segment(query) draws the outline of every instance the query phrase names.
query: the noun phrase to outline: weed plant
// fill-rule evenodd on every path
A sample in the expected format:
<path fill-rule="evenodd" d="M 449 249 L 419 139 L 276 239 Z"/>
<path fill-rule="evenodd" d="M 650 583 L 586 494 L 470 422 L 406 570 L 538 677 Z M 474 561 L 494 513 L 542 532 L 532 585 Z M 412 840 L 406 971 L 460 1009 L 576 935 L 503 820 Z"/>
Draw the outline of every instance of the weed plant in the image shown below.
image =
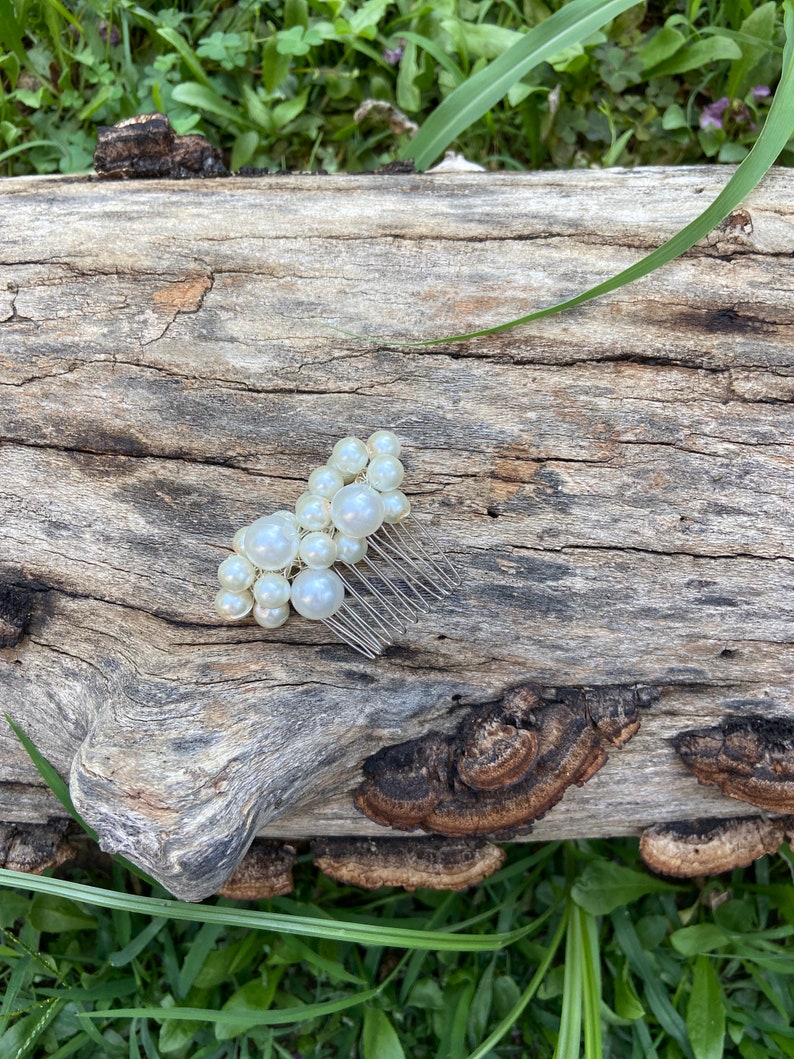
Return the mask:
<path fill-rule="evenodd" d="M 224 149 L 231 169 L 247 166 L 355 172 L 370 169 L 411 151 L 408 133 L 396 133 L 378 110 L 358 120 L 356 111 L 366 99 L 389 102 L 419 127 L 450 95 L 564 6 L 561 0 L 371 0 L 349 4 L 341 0 L 242 0 L 232 3 L 149 0 L 0 0 L 0 159 L 6 174 L 80 172 L 90 168 L 98 125 L 157 110 L 167 114 L 178 133 L 201 132 Z M 472 159 L 500 169 L 741 161 L 754 141 L 781 70 L 783 5 L 745 0 L 664 0 L 630 5 L 582 39 L 555 51 L 509 86 L 507 93 L 458 135 L 456 146 Z M 791 146 L 781 161 L 794 162 Z"/>

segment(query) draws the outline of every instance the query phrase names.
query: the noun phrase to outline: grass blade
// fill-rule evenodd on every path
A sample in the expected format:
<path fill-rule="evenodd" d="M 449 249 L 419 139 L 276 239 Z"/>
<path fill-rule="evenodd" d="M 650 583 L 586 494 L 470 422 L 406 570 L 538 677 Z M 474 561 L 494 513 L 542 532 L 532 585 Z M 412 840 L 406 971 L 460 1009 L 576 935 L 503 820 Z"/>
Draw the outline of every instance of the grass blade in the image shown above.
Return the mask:
<path fill-rule="evenodd" d="M 754 145 L 721 192 L 701 214 L 660 246 L 634 264 L 612 277 L 571 298 L 496 326 L 440 338 L 393 344 L 412 346 L 442 345 L 498 333 L 556 314 L 594 299 L 644 277 L 683 254 L 708 233 L 741 203 L 760 182 L 794 133 L 794 0 L 784 0 L 784 22 L 786 37 L 781 78 L 765 123 Z"/>
<path fill-rule="evenodd" d="M 593 32 L 636 4 L 636 0 L 573 0 L 541 23 L 531 28 L 520 40 L 482 70 L 455 89 L 433 112 L 410 143 L 402 151 L 402 157 L 412 157 L 418 170 L 425 170 L 462 131 L 478 120 L 502 98 L 513 84 L 527 74 L 531 69 L 564 49 L 580 42 Z"/>
<path fill-rule="evenodd" d="M 142 897 L 52 878 L 45 878 L 0 868 L 0 883 L 22 889 L 64 896 L 74 901 L 158 917 L 205 923 L 211 922 L 257 930 L 263 930 L 363 944 L 427 950 L 490 952 L 509 946 L 535 929 L 535 922 L 512 932 L 479 935 L 382 926 L 375 924 L 358 923 L 354 924 L 339 920 L 294 916 L 219 905 L 191 904 L 175 900 Z"/>

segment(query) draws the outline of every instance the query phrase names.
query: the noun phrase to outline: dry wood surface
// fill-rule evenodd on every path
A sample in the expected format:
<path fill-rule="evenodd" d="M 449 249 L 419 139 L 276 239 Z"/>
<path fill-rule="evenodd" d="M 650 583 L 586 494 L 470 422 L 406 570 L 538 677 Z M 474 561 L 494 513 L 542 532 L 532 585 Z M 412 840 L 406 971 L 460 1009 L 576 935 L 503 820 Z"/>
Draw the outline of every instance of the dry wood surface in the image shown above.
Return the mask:
<path fill-rule="evenodd" d="M 660 700 L 643 711 L 640 730 L 585 786 L 572 788 L 532 829 L 531 838 L 629 834 L 657 822 L 758 813 L 697 782 L 670 745 L 674 734 L 741 714 L 792 718 L 794 426 L 794 172 L 774 169 L 745 204 L 685 257 L 619 292 L 528 327 L 454 345 L 402 345 L 495 324 L 577 293 L 639 259 L 701 211 L 729 179 L 726 167 L 624 171 L 416 176 L 277 176 L 209 181 L 111 181 L 82 178 L 22 178 L 0 181 L 0 669 L 0 704 L 71 782 L 73 796 L 107 848 L 122 852 L 190 899 L 217 890 L 256 834 L 287 837 L 382 834 L 352 803 L 364 759 L 386 745 L 454 728 L 471 707 L 497 702 L 510 687 L 532 681 L 546 688 L 651 685 Z M 463 574 L 463 587 L 373 662 L 340 645 L 323 626 L 294 617 L 278 632 L 218 621 L 212 608 L 217 568 L 237 527 L 295 500 L 338 438 L 383 427 L 401 435 L 415 516 L 431 529 Z M 0 821 L 35 822 L 63 815 L 9 729 L 0 730 Z"/>

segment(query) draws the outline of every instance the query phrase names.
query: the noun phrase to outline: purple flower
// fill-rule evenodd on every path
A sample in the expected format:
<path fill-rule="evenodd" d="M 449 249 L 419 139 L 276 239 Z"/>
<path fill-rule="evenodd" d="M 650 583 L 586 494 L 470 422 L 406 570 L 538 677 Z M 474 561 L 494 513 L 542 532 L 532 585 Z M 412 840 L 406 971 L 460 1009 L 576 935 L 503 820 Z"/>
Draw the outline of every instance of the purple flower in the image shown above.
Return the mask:
<path fill-rule="evenodd" d="M 710 127 L 722 130 L 723 126 L 722 118 L 731 101 L 727 96 L 722 98 L 704 107 L 701 113 L 699 121 L 700 127 L 705 130 Z"/>
<path fill-rule="evenodd" d="M 387 64 L 394 66 L 398 65 L 404 54 L 404 47 L 398 45 L 398 47 L 391 49 L 388 48 L 383 50 L 382 57 Z"/>
<path fill-rule="evenodd" d="M 751 96 L 757 101 L 763 98 L 769 97 L 771 94 L 771 89 L 765 85 L 759 85 L 752 88 L 750 91 Z"/>
<path fill-rule="evenodd" d="M 120 41 L 120 34 L 118 28 L 113 25 L 103 18 L 98 24 L 98 32 L 101 39 L 105 42 L 109 42 L 111 46 L 117 45 Z"/>

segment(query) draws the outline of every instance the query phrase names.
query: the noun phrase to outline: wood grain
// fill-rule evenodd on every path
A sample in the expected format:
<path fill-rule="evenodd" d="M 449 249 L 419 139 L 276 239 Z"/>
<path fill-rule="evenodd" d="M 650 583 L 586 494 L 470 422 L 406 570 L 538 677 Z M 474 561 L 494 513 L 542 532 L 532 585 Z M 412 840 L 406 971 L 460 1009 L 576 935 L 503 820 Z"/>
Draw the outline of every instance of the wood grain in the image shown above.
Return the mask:
<path fill-rule="evenodd" d="M 110 182 L 81 178 L 19 178 L 0 182 L 0 627 L 0 704 L 70 779 L 74 796 L 106 847 L 123 851 L 180 896 L 197 898 L 218 888 L 255 836 L 367 835 L 383 832 L 351 806 L 363 759 L 381 746 L 455 726 L 459 712 L 529 680 L 551 687 L 646 683 L 662 691 L 634 739 L 536 825 L 531 838 L 634 833 L 651 822 L 737 815 L 742 805 L 698 785 L 669 746 L 674 733 L 744 712 L 791 717 L 794 454 L 794 214 L 794 173 L 774 169 L 740 210 L 682 259 L 615 294 L 520 330 L 449 346 L 400 345 L 494 324 L 576 293 L 635 261 L 700 212 L 729 179 L 726 167 L 591 172 Z M 384 425 L 402 435 L 413 509 L 441 540 L 464 575 L 464 588 L 373 663 L 337 644 L 323 627 L 295 618 L 271 635 L 253 625 L 223 626 L 214 616 L 215 571 L 236 528 L 277 507 L 293 505 L 308 475 L 342 434 L 366 434 Z M 37 822 L 60 813 L 11 733 L 0 732 L 0 819 Z"/>

